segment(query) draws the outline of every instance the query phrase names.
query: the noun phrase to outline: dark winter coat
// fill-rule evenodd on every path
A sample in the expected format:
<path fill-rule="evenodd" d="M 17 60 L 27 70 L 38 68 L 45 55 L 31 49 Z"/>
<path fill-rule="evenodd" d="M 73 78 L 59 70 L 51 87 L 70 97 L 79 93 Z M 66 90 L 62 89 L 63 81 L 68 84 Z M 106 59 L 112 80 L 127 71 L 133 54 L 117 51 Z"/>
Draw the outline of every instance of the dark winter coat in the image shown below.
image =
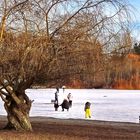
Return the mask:
<path fill-rule="evenodd" d="M 62 108 L 67 109 L 69 109 L 69 103 L 65 98 L 62 104 L 61 103 Z"/>
<path fill-rule="evenodd" d="M 84 111 L 85 110 L 86 112 L 86 109 L 90 109 L 91 102 L 90 104 L 90 102 L 86 102 L 85 105 Z"/>

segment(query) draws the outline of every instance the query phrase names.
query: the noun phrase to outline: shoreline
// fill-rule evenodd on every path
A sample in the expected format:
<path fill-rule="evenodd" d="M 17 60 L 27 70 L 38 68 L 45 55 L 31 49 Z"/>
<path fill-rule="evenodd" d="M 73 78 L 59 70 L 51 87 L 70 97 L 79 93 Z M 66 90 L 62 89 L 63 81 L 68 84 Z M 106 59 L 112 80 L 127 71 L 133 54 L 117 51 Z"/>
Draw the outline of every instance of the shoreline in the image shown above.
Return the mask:
<path fill-rule="evenodd" d="M 77 123 L 82 122 L 82 124 L 84 124 L 88 122 L 88 124 L 89 124 L 96 123 L 94 124 L 98 123 L 101 124 L 99 123 L 112 124 L 117 124 L 121 125 L 122 124 L 135 125 L 140 126 L 140 123 L 132 122 L 128 122 L 114 121 L 99 120 L 89 119 L 83 119 L 77 118 L 79 119 L 75 118 L 67 118 L 69 119 L 65 118 L 58 118 L 52 117 L 38 116 L 30 116 L 30 120 L 33 121 L 42 121 L 40 122 L 47 120 L 51 121 L 56 120 L 54 121 L 58 121 L 62 122 L 60 121 L 69 122 L 69 121 L 72 122 L 79 124 Z M 5 115 L 0 115 L 0 121 L 7 121 L 7 116 Z"/>
<path fill-rule="evenodd" d="M 0 126 L 1 132 L 0 130 L 0 135 L 3 139 L 3 140 L 7 139 L 7 135 L 16 138 L 13 140 L 16 140 L 17 134 L 19 139 L 22 135 L 21 139 L 26 140 L 30 139 L 30 137 L 34 137 L 34 139 L 32 140 L 58 140 L 56 139 L 63 140 L 65 139 L 70 140 L 93 140 L 91 139 L 98 140 L 115 140 L 113 139 L 120 140 L 139 140 L 140 138 L 140 124 L 138 123 L 124 122 L 104 121 L 93 120 L 77 119 L 62 119 L 47 117 L 38 117 L 40 116 L 34 117 L 30 117 L 31 123 L 33 127 L 33 132 L 30 133 L 26 132 L 18 132 L 5 130 L 1 129 L 6 125 L 7 120 L 6 116 L 0 116 Z"/>

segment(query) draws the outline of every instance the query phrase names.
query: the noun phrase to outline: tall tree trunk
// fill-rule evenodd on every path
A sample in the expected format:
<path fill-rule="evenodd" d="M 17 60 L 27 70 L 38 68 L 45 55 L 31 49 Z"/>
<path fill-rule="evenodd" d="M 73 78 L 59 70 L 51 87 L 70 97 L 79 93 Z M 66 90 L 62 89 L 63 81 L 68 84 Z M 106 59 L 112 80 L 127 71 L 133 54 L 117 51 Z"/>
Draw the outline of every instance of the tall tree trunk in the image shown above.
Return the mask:
<path fill-rule="evenodd" d="M 20 131 L 32 131 L 32 127 L 29 119 L 29 112 L 31 107 L 31 103 L 32 103 L 29 99 L 27 95 L 25 93 L 23 94 L 15 94 L 11 96 L 19 95 L 21 95 L 16 97 L 19 99 L 19 102 L 18 102 L 14 100 L 13 101 L 13 97 L 9 96 L 6 97 L 6 103 L 5 101 L 4 106 L 7 112 L 7 116 L 8 122 L 5 128 L 6 129 L 14 129 Z M 15 96 L 14 99 L 16 98 Z"/>
<path fill-rule="evenodd" d="M 31 106 L 32 102 L 25 93 L 25 89 L 29 88 L 32 83 L 33 79 L 34 78 L 26 79 L 25 81 L 20 79 L 16 79 L 18 80 L 13 83 L 15 84 L 12 84 L 12 82 L 7 80 L 7 81 L 3 78 L 1 78 L 0 81 L 1 86 L 3 86 L 0 89 L 0 96 L 1 98 L 4 102 L 4 106 L 7 113 L 7 116 L 8 122 L 5 128 L 6 129 L 14 129 L 20 131 L 32 131 L 32 127 L 29 118 L 29 113 Z"/>

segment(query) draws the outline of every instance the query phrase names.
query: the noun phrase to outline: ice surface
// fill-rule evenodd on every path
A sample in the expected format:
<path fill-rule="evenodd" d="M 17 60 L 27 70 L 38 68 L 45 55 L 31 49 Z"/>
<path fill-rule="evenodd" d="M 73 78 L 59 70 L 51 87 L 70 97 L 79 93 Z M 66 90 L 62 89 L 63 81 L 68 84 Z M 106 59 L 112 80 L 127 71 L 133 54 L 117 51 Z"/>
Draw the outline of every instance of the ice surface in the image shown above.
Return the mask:
<path fill-rule="evenodd" d="M 54 106 L 51 102 L 52 98 L 54 101 L 54 94 L 56 90 L 57 89 L 27 89 L 26 92 L 32 101 L 33 99 L 34 101 L 31 109 L 30 116 L 42 116 L 66 119 L 71 118 L 80 119 L 84 119 L 84 105 L 87 101 L 91 102 L 91 108 L 92 116 L 91 120 L 99 120 L 112 121 L 129 122 L 133 122 L 137 123 L 139 122 L 140 110 L 140 90 L 115 90 L 95 89 L 66 89 L 64 93 L 63 93 L 62 89 L 60 90 L 59 95 L 59 102 L 61 102 L 63 98 L 65 98 L 68 93 L 72 93 L 73 97 L 73 105 L 68 112 L 66 109 L 63 113 L 61 107 L 59 107 L 58 111 L 54 111 Z M 0 115 L 6 115 L 6 113 L 3 107 L 3 103 L 0 98 Z"/>

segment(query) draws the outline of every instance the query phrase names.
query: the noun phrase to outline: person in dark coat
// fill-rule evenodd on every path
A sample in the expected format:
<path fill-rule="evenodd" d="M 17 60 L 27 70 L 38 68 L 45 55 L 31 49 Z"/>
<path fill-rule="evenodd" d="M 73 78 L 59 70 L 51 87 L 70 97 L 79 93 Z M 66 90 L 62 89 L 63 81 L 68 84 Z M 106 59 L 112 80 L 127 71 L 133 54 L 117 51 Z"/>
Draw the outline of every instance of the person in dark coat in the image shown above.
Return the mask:
<path fill-rule="evenodd" d="M 57 101 L 55 101 L 54 104 L 55 111 L 58 111 L 58 108 L 59 106 Z"/>
<path fill-rule="evenodd" d="M 64 99 L 62 105 L 61 103 L 62 109 L 63 112 L 65 108 L 66 109 L 67 109 L 68 112 L 69 110 L 69 101 L 66 99 Z"/>
<path fill-rule="evenodd" d="M 55 97 L 54 105 L 55 111 L 57 111 L 59 106 L 58 103 L 58 98 L 59 88 L 56 88 Z"/>

